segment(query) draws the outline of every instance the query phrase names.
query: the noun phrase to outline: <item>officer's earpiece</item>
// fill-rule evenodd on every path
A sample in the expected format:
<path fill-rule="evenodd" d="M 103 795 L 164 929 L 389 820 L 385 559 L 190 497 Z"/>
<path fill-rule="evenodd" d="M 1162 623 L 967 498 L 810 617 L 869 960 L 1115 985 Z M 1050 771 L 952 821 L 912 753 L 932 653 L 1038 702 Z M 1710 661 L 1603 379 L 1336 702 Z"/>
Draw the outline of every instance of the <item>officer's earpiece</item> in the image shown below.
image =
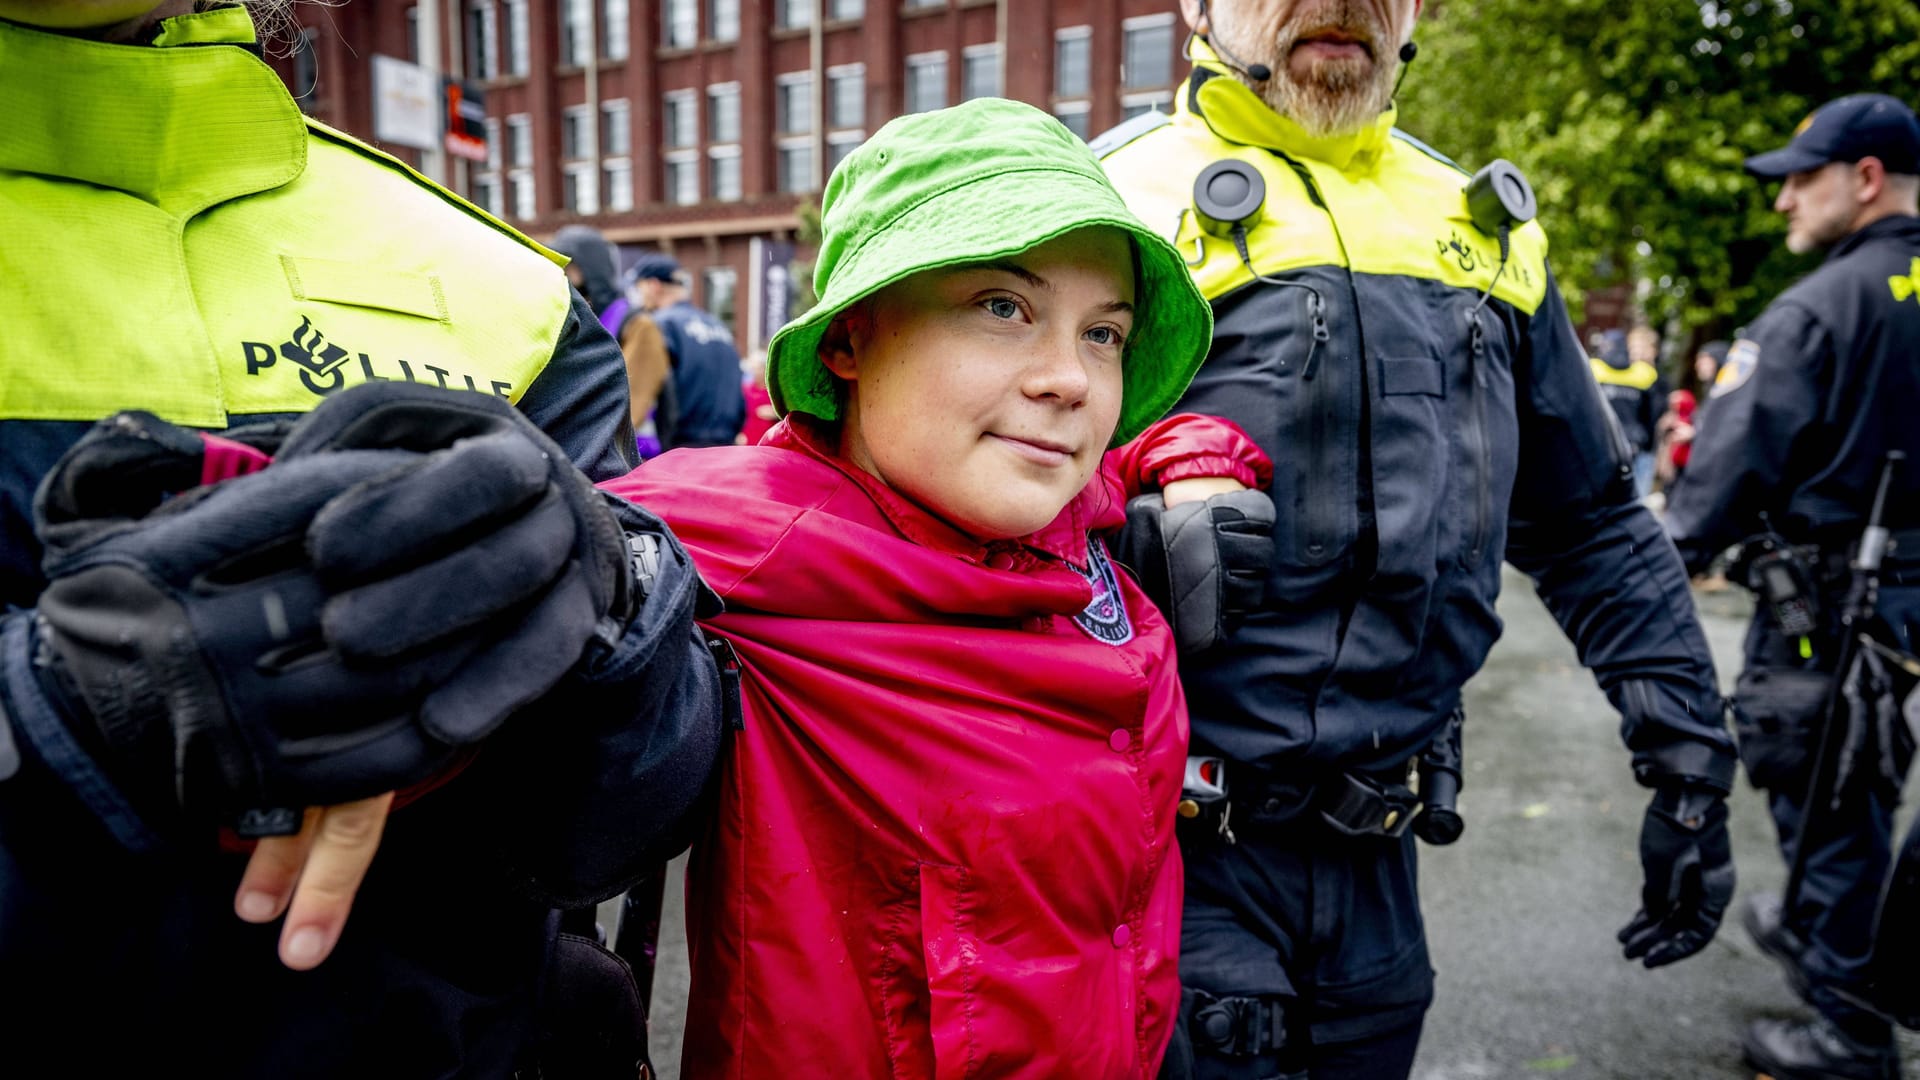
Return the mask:
<path fill-rule="evenodd" d="M 1224 65 L 1253 82 L 1264 82 L 1271 79 L 1272 71 L 1267 65 L 1258 63 L 1243 66 L 1221 43 L 1215 41 L 1208 35 L 1199 35 L 1206 40 Z M 1206 0 L 1199 0 L 1199 19 L 1206 19 Z M 1189 47 L 1195 33 L 1190 31 L 1188 38 Z"/>

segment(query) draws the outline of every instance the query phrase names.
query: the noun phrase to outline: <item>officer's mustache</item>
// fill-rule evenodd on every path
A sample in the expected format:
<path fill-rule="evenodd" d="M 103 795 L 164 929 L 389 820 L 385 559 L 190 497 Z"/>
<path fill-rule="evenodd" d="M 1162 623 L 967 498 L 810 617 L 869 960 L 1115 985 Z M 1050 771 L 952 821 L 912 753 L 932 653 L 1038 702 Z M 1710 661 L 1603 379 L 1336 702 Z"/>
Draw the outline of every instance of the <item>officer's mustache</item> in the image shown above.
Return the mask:
<path fill-rule="evenodd" d="M 1323 5 L 1297 14 L 1295 20 L 1282 30 L 1278 52 L 1281 57 L 1290 56 L 1299 45 L 1320 38 L 1332 37 L 1360 46 L 1371 60 L 1377 60 L 1376 42 L 1381 38 L 1383 31 L 1374 15 L 1365 5 L 1354 0 L 1345 0 L 1339 3 Z"/>

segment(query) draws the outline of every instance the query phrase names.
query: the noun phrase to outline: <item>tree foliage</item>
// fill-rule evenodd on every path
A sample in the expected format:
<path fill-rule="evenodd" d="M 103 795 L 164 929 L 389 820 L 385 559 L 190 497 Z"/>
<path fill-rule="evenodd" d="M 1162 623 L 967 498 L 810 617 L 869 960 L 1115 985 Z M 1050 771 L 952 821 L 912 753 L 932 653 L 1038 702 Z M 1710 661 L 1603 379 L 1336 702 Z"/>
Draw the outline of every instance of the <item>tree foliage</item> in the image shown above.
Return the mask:
<path fill-rule="evenodd" d="M 1417 34 L 1422 50 L 1403 87 L 1399 124 L 1472 169 L 1503 156 L 1525 170 L 1538 193 L 1557 274 L 1577 317 L 1587 288 L 1645 281 L 1640 300 L 1656 326 L 1675 319 L 1699 337 L 1728 331 L 1751 318 L 1812 263 L 1784 251 L 1784 222 L 1770 209 L 1776 187 L 1745 175 L 1743 158 L 1784 144 L 1811 108 L 1842 94 L 1872 91 L 1920 102 L 1920 4 L 1912 0 L 1429 0 Z"/>

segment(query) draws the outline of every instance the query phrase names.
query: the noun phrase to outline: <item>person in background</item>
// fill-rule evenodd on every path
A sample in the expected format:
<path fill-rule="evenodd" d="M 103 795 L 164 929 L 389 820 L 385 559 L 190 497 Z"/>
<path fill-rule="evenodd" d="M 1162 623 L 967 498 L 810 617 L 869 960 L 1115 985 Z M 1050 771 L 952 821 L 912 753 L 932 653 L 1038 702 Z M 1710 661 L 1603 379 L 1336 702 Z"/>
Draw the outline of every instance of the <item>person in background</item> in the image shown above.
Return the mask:
<path fill-rule="evenodd" d="M 659 328 L 671 364 L 675 413 L 672 437 L 662 439 L 663 447 L 732 445 L 743 428 L 745 413 L 741 362 L 730 331 L 712 315 L 692 303 L 677 262 L 664 254 L 644 254 L 631 269 L 642 307 Z"/>
<path fill-rule="evenodd" d="M 1657 370 L 1659 336 L 1650 327 L 1634 327 L 1622 341 L 1616 332 L 1606 335 L 1601 353 L 1589 360 L 1591 368 L 1631 450 L 1634 484 L 1637 497 L 1644 497 L 1652 490 L 1655 468 L 1656 431 L 1660 418 L 1668 408 L 1667 389 Z"/>

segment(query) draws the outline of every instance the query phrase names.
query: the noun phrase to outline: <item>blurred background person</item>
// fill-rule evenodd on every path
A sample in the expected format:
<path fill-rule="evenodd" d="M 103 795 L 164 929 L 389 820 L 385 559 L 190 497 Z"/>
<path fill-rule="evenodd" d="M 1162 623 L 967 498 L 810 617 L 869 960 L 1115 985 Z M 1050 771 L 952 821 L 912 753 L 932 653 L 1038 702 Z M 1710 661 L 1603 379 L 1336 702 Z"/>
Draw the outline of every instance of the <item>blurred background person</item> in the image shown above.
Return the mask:
<path fill-rule="evenodd" d="M 676 407 L 672 437 L 662 439 L 663 447 L 732 445 L 742 430 L 746 412 L 740 359 L 730 331 L 715 317 L 691 302 L 679 265 L 672 257 L 656 253 L 641 256 L 633 268 L 636 291 L 643 309 L 659 328 L 671 366 L 672 391 Z"/>

